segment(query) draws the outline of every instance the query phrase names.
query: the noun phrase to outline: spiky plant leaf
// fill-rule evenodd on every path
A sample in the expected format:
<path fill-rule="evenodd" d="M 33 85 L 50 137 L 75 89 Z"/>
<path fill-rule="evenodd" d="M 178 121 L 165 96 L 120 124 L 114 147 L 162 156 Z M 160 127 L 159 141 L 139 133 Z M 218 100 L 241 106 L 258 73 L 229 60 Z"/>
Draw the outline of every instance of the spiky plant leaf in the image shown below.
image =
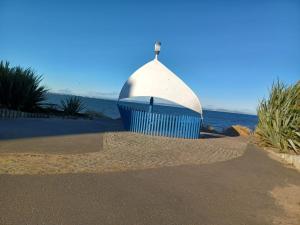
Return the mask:
<path fill-rule="evenodd" d="M 75 96 L 73 96 L 66 98 L 67 99 L 61 101 L 61 107 L 65 114 L 70 115 L 75 115 L 79 113 L 81 111 L 85 109 L 85 107 L 83 103 L 79 97 Z"/>
<path fill-rule="evenodd" d="M 0 106 L 11 109 L 19 110 L 24 111 L 34 111 L 39 108 L 46 97 L 47 89 L 41 85 L 42 77 L 37 75 L 31 68 L 24 69 L 20 67 L 10 67 L 8 62 L 0 61 Z"/>
<path fill-rule="evenodd" d="M 300 144 L 299 146 L 300 138 L 299 133 L 300 125 L 300 81 L 294 85 L 288 86 L 284 85 L 282 82 L 278 81 L 273 85 L 268 99 L 263 99 L 260 103 L 258 110 L 258 118 L 259 118 L 257 127 L 255 131 L 259 139 L 260 144 L 264 146 L 270 146 L 275 147 L 279 149 L 283 152 L 287 152 L 291 150 L 298 154 L 300 153 Z"/>

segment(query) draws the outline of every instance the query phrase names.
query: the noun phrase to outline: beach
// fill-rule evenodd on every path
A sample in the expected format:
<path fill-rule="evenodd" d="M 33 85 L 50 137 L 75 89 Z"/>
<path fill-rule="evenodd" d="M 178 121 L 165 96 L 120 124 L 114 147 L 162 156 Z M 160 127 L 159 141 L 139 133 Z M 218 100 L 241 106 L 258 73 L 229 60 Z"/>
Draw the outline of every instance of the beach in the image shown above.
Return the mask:
<path fill-rule="evenodd" d="M 202 132 L 202 138 L 197 140 L 179 139 L 151 136 L 123 131 L 121 120 L 100 119 L 96 120 L 76 119 L 32 119 L 0 120 L 0 202 L 0 224 L 180 224 L 299 224 L 300 173 L 292 168 L 287 167 L 269 157 L 267 153 L 253 145 L 248 137 L 232 137 Z"/>

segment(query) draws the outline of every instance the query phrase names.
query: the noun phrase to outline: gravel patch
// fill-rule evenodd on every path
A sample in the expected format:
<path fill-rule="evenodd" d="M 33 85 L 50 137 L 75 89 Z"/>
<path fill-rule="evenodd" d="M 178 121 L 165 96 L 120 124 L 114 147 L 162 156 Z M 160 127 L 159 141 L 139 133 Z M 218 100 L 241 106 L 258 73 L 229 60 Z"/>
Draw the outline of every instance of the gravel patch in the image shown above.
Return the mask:
<path fill-rule="evenodd" d="M 213 136 L 206 138 L 196 140 L 186 139 L 176 139 L 164 137 L 157 137 L 128 132 L 108 132 L 103 134 L 103 148 L 96 152 L 90 152 L 75 154 L 44 153 L 30 152 L 7 153 L 8 149 L 5 153 L 0 153 L 0 174 L 54 174 L 77 173 L 99 173 L 116 171 L 137 170 L 173 166 L 206 164 L 229 160 L 241 156 L 245 152 L 248 141 L 244 138 L 236 137 L 229 137 Z"/>

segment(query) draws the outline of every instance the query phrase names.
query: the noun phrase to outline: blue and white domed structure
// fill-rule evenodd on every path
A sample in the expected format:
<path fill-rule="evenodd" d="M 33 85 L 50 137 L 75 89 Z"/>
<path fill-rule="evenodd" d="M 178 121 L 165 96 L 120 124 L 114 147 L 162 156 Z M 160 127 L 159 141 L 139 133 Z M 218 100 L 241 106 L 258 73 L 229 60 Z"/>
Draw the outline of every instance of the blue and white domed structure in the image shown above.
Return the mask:
<path fill-rule="evenodd" d="M 196 94 L 177 76 L 158 60 L 158 56 L 160 49 L 160 43 L 156 41 L 155 48 L 155 59 L 147 63 L 134 72 L 125 83 L 119 95 L 118 107 L 126 130 L 153 135 L 174 137 L 181 138 L 200 138 L 200 128 L 202 124 L 202 109 L 200 101 Z M 164 104 L 155 104 L 159 102 L 165 101 L 173 103 L 173 106 L 168 106 Z M 144 102 L 133 101 L 137 99 L 143 99 Z M 145 102 L 145 98 L 149 101 Z"/>

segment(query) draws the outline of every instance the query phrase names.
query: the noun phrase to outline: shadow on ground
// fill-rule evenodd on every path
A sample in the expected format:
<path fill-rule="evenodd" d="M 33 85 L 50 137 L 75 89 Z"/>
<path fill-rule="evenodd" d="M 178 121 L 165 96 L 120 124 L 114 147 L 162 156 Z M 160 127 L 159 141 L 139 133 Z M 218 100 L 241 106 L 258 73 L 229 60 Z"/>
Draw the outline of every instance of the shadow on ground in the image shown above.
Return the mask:
<path fill-rule="evenodd" d="M 88 134 L 110 132 L 121 132 L 125 131 L 121 120 L 119 119 L 115 120 L 111 119 L 98 119 L 94 120 L 78 119 L 60 119 L 56 118 L 50 119 L 41 119 L 43 118 L 35 119 L 26 118 L 24 119 L 12 119 L 0 120 L 0 140 L 7 140 L 29 138 L 59 136 L 71 135 Z M 205 139 L 210 138 L 220 138 L 225 136 L 223 135 L 205 132 L 201 134 L 201 138 Z"/>
<path fill-rule="evenodd" d="M 91 133 L 114 132 L 119 132 L 124 131 L 123 126 L 121 120 L 105 119 L 90 120 L 80 119 L 59 119 L 55 118 L 51 119 L 31 119 L 28 118 L 24 119 L 0 120 L 0 140 L 4 140 L 25 138 L 42 137 L 57 136 L 66 135 L 87 134 Z"/>
<path fill-rule="evenodd" d="M 105 119 L 90 120 L 82 119 L 61 119 L 57 118 L 47 119 L 33 119 L 28 118 L 24 119 L 0 120 L 0 153 L 11 153 L 15 152 L 24 153 L 29 152 L 42 153 L 46 152 L 51 153 L 68 153 L 84 153 L 101 151 L 103 148 L 103 134 L 107 132 L 123 132 L 125 131 L 121 120 Z M 210 133 L 201 133 L 201 139 L 212 139 L 224 137 L 222 135 Z"/>

